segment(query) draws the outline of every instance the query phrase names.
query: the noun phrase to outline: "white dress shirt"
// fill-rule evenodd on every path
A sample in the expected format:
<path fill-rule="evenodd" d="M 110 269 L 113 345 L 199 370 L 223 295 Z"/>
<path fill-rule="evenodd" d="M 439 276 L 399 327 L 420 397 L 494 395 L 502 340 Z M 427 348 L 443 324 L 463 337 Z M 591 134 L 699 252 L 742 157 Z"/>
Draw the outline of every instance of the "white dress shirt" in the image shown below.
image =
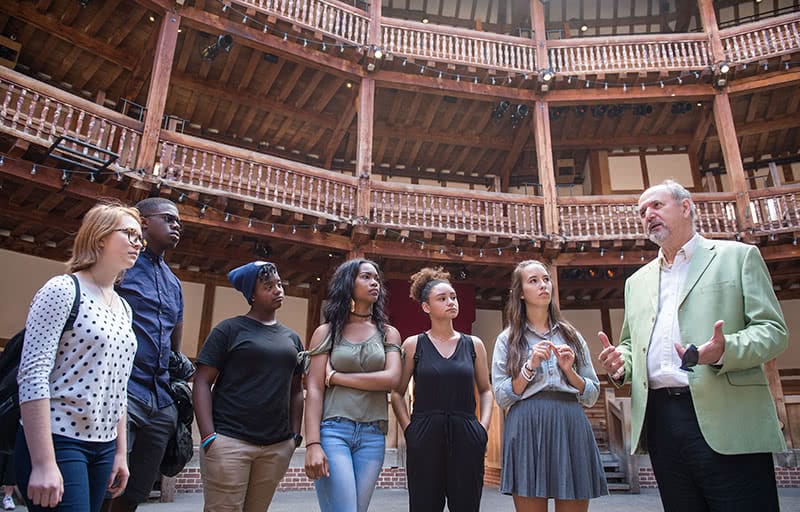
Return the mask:
<path fill-rule="evenodd" d="M 673 343 L 681 343 L 681 338 L 678 314 L 680 296 L 685 284 L 691 260 L 699 235 L 695 234 L 676 254 L 671 265 L 667 263 L 663 250 L 659 250 L 658 258 L 660 265 L 659 294 L 658 311 L 648 350 L 647 361 L 649 384 L 651 389 L 688 386 L 688 377 L 685 371 L 680 369 L 681 361 Z"/>

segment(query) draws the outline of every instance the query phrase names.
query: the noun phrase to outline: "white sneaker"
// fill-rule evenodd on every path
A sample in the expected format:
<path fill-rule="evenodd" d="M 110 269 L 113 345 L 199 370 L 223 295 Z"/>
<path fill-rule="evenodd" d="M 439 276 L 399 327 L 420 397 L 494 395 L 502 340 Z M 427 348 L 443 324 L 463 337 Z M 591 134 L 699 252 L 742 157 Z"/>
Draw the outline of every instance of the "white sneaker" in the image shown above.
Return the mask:
<path fill-rule="evenodd" d="M 3 500 L 2 501 L 3 510 L 14 510 L 16 507 L 12 496 L 4 496 Z"/>

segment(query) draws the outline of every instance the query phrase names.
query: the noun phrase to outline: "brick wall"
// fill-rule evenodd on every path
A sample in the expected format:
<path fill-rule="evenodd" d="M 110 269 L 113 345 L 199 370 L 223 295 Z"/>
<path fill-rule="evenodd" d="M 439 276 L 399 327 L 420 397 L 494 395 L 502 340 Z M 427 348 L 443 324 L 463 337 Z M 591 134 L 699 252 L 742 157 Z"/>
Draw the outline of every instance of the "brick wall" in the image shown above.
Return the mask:
<path fill-rule="evenodd" d="M 775 466 L 777 487 L 782 488 L 795 488 L 800 487 L 800 467 L 789 467 Z M 640 467 L 639 471 L 640 485 L 641 488 L 656 488 L 657 484 L 651 467 Z"/>
<path fill-rule="evenodd" d="M 314 490 L 313 481 L 307 478 L 303 468 L 299 467 L 290 467 L 278 487 L 278 491 L 299 490 Z M 177 492 L 202 492 L 202 484 L 199 467 L 186 467 L 176 478 L 176 488 Z M 405 468 L 391 467 L 385 467 L 379 477 L 377 488 L 382 489 L 402 489 L 406 488 L 406 479 Z"/>

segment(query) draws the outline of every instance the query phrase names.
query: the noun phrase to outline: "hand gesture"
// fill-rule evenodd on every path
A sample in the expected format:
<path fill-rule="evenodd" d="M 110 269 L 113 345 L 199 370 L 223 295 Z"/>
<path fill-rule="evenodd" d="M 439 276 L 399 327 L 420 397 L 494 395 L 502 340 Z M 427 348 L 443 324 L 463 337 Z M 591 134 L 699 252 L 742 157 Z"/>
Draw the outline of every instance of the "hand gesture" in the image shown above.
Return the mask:
<path fill-rule="evenodd" d="M 723 332 L 724 320 L 718 320 L 714 325 L 714 330 L 711 339 L 702 345 L 698 347 L 698 360 L 697 364 L 715 364 L 723 356 L 725 347 L 725 341 Z M 674 345 L 679 357 L 683 358 L 686 349 L 680 343 L 675 343 Z"/>
<path fill-rule="evenodd" d="M 607 335 L 603 332 L 599 330 L 598 335 L 604 348 L 600 354 L 599 359 L 603 367 L 611 378 L 618 381 L 622 379 L 625 374 L 624 361 L 621 354 L 615 346 L 611 345 Z"/>
<path fill-rule="evenodd" d="M 127 463 L 127 454 L 123 452 L 120 456 L 115 456 L 111 474 L 109 479 L 108 492 L 115 498 L 122 494 L 126 487 L 130 475 Z"/>
<path fill-rule="evenodd" d="M 561 345 L 554 347 L 556 353 L 558 365 L 562 371 L 566 372 L 571 369 L 574 363 L 575 359 L 575 354 L 572 348 L 566 345 Z"/>
<path fill-rule="evenodd" d="M 50 464 L 33 465 L 29 480 L 27 492 L 29 498 L 33 504 L 46 508 L 54 508 L 62 501 L 64 490 L 63 478 L 54 459 Z"/>
<path fill-rule="evenodd" d="M 329 476 L 329 468 L 328 459 L 321 445 L 317 443 L 310 446 L 306 446 L 305 465 L 305 472 L 307 477 L 313 480 Z"/>
<path fill-rule="evenodd" d="M 555 347 L 549 340 L 544 340 L 534 345 L 529 361 L 529 365 L 531 369 L 536 370 L 540 366 L 542 362 L 549 359 Z"/>

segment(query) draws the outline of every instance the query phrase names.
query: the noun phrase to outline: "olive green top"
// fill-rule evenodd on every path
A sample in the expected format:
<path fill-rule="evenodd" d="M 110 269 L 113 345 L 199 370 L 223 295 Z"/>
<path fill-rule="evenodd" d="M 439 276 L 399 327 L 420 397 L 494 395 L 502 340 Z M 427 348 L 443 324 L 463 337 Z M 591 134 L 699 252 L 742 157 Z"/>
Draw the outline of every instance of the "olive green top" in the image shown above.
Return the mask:
<path fill-rule="evenodd" d="M 358 422 L 379 422 L 385 435 L 388 424 L 388 404 L 386 391 L 368 391 L 335 385 L 325 390 L 322 420 L 338 417 L 346 418 Z M 332 367 L 339 373 L 360 373 L 382 371 L 385 367 L 386 351 L 401 351 L 399 346 L 392 344 L 385 344 L 383 335 L 377 331 L 363 342 L 354 343 L 342 337 L 333 346 L 330 357 Z"/>

